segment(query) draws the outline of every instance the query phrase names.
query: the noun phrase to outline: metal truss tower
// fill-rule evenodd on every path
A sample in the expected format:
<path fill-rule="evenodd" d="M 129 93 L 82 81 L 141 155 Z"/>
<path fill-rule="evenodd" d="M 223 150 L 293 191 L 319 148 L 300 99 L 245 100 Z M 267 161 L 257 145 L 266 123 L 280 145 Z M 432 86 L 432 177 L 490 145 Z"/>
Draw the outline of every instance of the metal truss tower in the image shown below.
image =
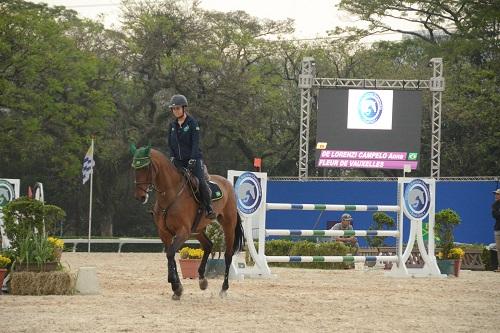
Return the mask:
<path fill-rule="evenodd" d="M 299 159 L 299 179 L 306 179 L 308 176 L 308 166 L 309 144 L 309 132 L 310 116 L 311 104 L 313 79 L 315 76 L 315 66 L 314 59 L 310 57 L 305 57 L 302 62 L 301 74 L 299 76 L 299 81 L 298 85 L 300 89 L 301 99 L 300 104 L 301 108 L 300 117 L 300 136 Z"/>
<path fill-rule="evenodd" d="M 443 65 L 442 58 L 432 58 L 430 61 L 433 67 L 433 76 L 430 81 L 430 86 L 429 88 L 432 94 L 432 123 L 431 156 L 431 177 L 438 179 L 440 178 L 440 162 L 441 140 L 441 127 L 442 93 L 445 87 L 445 81 L 443 75 Z"/>
<path fill-rule="evenodd" d="M 309 129 L 312 94 L 312 87 L 327 88 L 350 88 L 373 89 L 429 89 L 432 93 L 432 131 L 431 154 L 431 177 L 439 179 L 440 175 L 441 117 L 442 93 L 444 91 L 445 83 L 443 75 L 443 69 L 442 58 L 432 58 L 429 64 L 433 66 L 433 77 L 429 80 L 397 80 L 375 79 L 356 79 L 334 78 L 315 78 L 315 63 L 313 58 L 309 57 L 305 57 L 302 62 L 302 70 L 299 76 L 299 85 L 301 97 L 300 109 L 300 137 L 299 160 L 299 180 L 303 180 L 308 178 L 309 136 Z"/>

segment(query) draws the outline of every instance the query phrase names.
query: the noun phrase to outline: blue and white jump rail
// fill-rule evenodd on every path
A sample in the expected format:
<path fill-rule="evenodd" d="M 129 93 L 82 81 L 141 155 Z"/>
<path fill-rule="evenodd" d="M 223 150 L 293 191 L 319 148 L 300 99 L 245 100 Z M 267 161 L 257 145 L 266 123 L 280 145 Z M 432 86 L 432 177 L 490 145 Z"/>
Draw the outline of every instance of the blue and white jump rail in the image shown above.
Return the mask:
<path fill-rule="evenodd" d="M 228 170 L 228 178 L 231 182 L 236 179 L 235 186 L 237 198 L 238 209 L 243 218 L 243 226 L 249 253 L 255 263 L 252 267 L 239 268 L 233 266 L 236 274 L 252 277 L 272 277 L 268 262 L 330 262 L 334 263 L 377 262 L 393 262 L 392 269 L 386 275 L 394 277 L 446 277 L 440 273 L 435 257 L 434 226 L 435 204 L 435 179 L 405 178 L 398 178 L 398 205 L 354 205 L 320 204 L 266 203 L 267 183 L 267 173 Z M 265 241 L 267 236 L 357 236 L 361 237 L 370 236 L 396 237 L 396 255 L 372 256 L 265 256 Z M 306 230 L 284 229 L 266 229 L 266 212 L 270 210 L 302 210 L 388 212 L 396 212 L 398 216 L 397 230 Z M 406 262 L 411 254 L 415 241 L 417 241 L 419 252 L 425 263 L 422 268 L 406 268 Z M 410 221 L 410 230 L 406 248 L 403 253 L 403 223 L 405 215 Z M 423 238 L 422 223 L 425 218 L 429 222 L 427 250 Z M 258 251 L 255 247 L 254 239 L 258 239 Z"/>

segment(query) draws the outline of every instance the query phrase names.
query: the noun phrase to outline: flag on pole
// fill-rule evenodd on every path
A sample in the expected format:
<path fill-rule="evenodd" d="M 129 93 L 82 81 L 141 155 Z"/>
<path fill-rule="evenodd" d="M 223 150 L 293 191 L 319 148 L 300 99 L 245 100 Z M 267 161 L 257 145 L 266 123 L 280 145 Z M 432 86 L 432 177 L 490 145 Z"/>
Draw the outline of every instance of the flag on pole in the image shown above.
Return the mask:
<path fill-rule="evenodd" d="M 89 179 L 95 165 L 95 162 L 93 158 L 93 140 L 92 143 L 87 152 L 84 158 L 83 163 L 82 172 L 83 180 L 83 184 L 85 184 Z"/>

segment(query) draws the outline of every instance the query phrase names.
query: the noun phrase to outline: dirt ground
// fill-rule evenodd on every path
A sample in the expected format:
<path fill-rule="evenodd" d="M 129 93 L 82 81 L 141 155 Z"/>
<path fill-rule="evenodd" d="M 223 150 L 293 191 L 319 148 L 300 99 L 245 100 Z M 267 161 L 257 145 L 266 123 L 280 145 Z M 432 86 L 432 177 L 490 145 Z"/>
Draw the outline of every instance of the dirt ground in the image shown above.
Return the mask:
<path fill-rule="evenodd" d="M 74 273 L 80 266 L 96 266 L 101 290 L 101 295 L 45 296 L 22 296 L 0 295 L 0 332 L 286 332 L 323 332 L 330 331 L 369 332 L 498 332 L 500 325 L 500 273 L 461 271 L 459 278 L 435 279 L 397 279 L 385 277 L 381 269 L 332 270 L 273 268 L 276 279 L 247 279 L 231 282 L 227 298 L 221 299 L 218 294 L 223 279 L 210 279 L 208 290 L 200 291 L 197 280 L 183 280 L 184 293 L 180 301 L 171 301 L 171 290 L 166 281 L 166 261 L 163 253 L 64 253 L 62 260 Z"/>

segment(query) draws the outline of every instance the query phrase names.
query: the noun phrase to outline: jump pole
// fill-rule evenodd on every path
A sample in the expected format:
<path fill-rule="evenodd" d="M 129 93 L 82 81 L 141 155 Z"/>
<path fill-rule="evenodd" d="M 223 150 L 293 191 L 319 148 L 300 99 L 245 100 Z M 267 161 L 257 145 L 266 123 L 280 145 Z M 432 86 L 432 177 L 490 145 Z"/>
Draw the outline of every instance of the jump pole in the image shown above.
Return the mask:
<path fill-rule="evenodd" d="M 395 277 L 446 277 L 440 273 L 434 254 L 435 179 L 403 178 L 398 178 L 398 205 L 347 205 L 325 204 L 266 203 L 267 181 L 267 173 L 261 173 L 230 170 L 227 177 L 235 186 L 239 211 L 243 218 L 243 226 L 249 253 L 255 263 L 253 267 L 238 268 L 234 267 L 237 273 L 251 277 L 272 277 L 268 262 L 361 262 L 382 261 L 395 263 L 390 271 L 385 275 Z M 265 256 L 265 236 L 337 236 L 347 233 L 361 237 L 368 236 L 382 236 L 397 237 L 397 246 L 396 256 Z M 265 214 L 267 210 L 315 210 L 338 211 L 385 211 L 398 213 L 398 223 L 397 230 L 356 230 L 346 231 L 320 230 L 266 229 Z M 411 254 L 416 239 L 420 254 L 425 263 L 422 268 L 412 269 L 406 267 L 406 262 Z M 405 215 L 410 221 L 410 231 L 407 247 L 403 253 L 403 228 Z M 422 231 L 422 221 L 427 218 L 429 225 L 428 252 L 425 247 Z M 258 252 L 253 242 L 254 238 L 258 240 Z M 423 207 L 419 207 L 414 202 L 423 203 Z"/>

